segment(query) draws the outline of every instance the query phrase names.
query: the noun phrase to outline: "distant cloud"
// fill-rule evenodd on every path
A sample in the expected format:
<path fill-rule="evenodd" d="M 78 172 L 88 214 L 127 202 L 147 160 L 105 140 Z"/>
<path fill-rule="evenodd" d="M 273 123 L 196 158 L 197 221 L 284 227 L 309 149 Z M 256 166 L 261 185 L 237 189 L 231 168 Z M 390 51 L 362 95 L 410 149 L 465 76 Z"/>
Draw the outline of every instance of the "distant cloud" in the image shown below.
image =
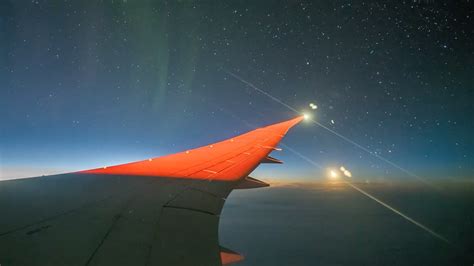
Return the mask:
<path fill-rule="evenodd" d="M 17 166 L 19 167 L 0 167 L 0 181 L 5 180 L 17 179 L 24 178 L 39 176 L 46 175 L 58 174 L 63 173 L 71 171 L 67 169 L 51 168 L 47 168 L 23 167 Z"/>

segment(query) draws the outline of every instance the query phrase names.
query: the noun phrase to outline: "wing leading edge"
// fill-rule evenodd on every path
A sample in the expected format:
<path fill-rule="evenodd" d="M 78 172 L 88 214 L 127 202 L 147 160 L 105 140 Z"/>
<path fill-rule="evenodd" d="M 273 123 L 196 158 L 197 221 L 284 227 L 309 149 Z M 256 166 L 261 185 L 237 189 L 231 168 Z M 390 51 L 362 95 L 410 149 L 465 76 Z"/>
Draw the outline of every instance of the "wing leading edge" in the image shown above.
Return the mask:
<path fill-rule="evenodd" d="M 277 160 L 268 156 L 291 127 L 301 121 L 301 116 L 287 121 L 260 128 L 227 140 L 175 154 L 132 163 L 60 175 L 0 182 L 0 212 L 6 215 L 0 221 L 0 260 L 13 265 L 220 265 L 243 260 L 242 256 L 219 245 L 218 234 L 219 217 L 226 198 L 233 189 L 241 189 L 263 187 L 269 185 L 248 176 L 259 164 Z"/>

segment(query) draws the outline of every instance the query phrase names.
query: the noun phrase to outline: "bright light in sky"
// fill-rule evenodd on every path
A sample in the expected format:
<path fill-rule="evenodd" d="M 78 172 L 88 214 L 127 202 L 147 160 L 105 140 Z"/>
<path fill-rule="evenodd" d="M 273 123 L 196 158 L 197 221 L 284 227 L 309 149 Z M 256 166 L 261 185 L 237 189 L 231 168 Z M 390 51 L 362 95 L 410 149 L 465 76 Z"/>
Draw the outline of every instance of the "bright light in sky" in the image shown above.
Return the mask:
<path fill-rule="evenodd" d="M 312 110 L 314 110 L 318 108 L 316 104 L 312 103 L 309 104 L 309 105 Z"/>
<path fill-rule="evenodd" d="M 328 176 L 331 180 L 335 180 L 340 178 L 341 174 L 347 177 L 352 177 L 352 173 L 347 169 L 343 166 L 340 166 L 340 168 L 330 169 L 328 169 Z"/>
<path fill-rule="evenodd" d="M 308 120 L 312 117 L 307 113 L 303 113 L 303 116 L 305 120 Z"/>
<path fill-rule="evenodd" d="M 352 175 L 350 171 L 347 170 L 343 172 L 345 176 L 350 177 L 352 177 Z"/>
<path fill-rule="evenodd" d="M 329 177 L 332 179 L 337 179 L 339 176 L 338 172 L 336 170 L 330 169 L 329 170 Z"/>
<path fill-rule="evenodd" d="M 352 175 L 350 171 L 345 168 L 345 167 L 342 166 L 338 169 L 347 177 L 352 177 Z"/>

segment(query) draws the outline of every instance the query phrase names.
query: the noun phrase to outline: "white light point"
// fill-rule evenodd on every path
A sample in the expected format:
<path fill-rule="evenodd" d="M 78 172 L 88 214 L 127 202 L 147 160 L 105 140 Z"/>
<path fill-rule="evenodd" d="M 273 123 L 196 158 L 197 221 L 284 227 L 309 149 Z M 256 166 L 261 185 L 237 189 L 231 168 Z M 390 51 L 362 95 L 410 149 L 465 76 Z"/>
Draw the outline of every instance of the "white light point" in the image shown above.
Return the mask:
<path fill-rule="evenodd" d="M 345 168 L 346 167 L 341 166 L 339 169 L 344 175 L 344 176 L 348 177 L 352 177 L 352 175 L 350 171 Z"/>
<path fill-rule="evenodd" d="M 336 170 L 330 169 L 329 170 L 329 178 L 334 180 L 338 178 L 339 176 L 338 172 Z"/>
<path fill-rule="evenodd" d="M 303 113 L 303 116 L 304 120 L 308 120 L 312 117 L 307 113 Z"/>

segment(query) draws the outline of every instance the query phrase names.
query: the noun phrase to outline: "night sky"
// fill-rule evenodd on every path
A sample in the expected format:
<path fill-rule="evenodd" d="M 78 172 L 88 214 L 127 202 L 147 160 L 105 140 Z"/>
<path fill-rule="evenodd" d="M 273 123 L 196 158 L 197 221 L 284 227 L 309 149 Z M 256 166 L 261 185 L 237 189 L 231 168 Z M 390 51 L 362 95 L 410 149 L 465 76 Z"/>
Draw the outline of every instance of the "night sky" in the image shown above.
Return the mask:
<path fill-rule="evenodd" d="M 254 128 L 294 117 L 296 113 L 231 76 L 228 72 L 234 73 L 297 110 L 310 110 L 308 103 L 315 103 L 319 108 L 311 112 L 315 120 L 366 148 L 427 180 L 472 178 L 474 171 L 473 78 L 474 48 L 472 3 L 464 1 L 169 1 L 14 1 L 0 0 L 0 178 L 6 178 L 72 171 L 128 162 L 171 153 L 221 140 Z M 410 176 L 314 124 L 302 123 L 290 132 L 283 143 L 321 165 L 323 169 L 315 168 L 287 149 L 274 155 L 286 162 L 283 166 L 261 167 L 253 175 L 270 179 L 317 180 L 325 177 L 325 167 L 345 165 L 358 180 L 414 180 Z"/>

